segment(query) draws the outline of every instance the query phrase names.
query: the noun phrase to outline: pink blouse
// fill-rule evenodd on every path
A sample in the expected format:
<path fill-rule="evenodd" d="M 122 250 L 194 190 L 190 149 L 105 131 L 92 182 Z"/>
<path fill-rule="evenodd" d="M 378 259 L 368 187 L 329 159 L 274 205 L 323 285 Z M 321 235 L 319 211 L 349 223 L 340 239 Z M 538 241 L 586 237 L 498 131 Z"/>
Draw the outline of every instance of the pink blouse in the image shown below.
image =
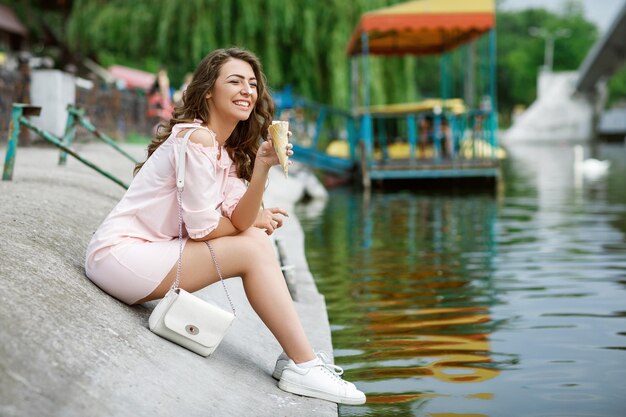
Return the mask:
<path fill-rule="evenodd" d="M 133 180 L 126 193 L 95 233 L 87 249 L 87 263 L 105 256 L 115 247 L 117 251 L 126 245 L 134 243 L 171 241 L 178 239 L 179 213 L 175 175 L 181 141 L 179 134 L 183 129 L 198 128 L 209 130 L 198 122 L 175 125 L 169 138 L 151 155 Z M 236 168 L 227 151 L 215 142 L 216 146 L 208 147 L 189 141 L 186 153 L 185 187 L 182 196 L 183 237 L 202 238 L 215 229 L 221 216 L 230 218 L 240 199 L 246 190 L 246 185 L 236 174 Z M 173 256 L 178 256 L 176 251 Z"/>

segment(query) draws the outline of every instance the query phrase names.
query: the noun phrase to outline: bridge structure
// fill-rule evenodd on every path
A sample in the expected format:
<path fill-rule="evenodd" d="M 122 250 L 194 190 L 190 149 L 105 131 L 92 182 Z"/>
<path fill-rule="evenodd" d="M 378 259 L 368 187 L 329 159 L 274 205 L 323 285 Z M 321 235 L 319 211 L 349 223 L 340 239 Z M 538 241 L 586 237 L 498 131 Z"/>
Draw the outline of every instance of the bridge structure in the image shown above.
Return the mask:
<path fill-rule="evenodd" d="M 625 2 L 606 33 L 592 48 L 579 68 L 575 87 L 578 92 L 586 94 L 595 94 L 597 88 L 598 82 L 610 76 L 620 69 L 626 60 L 626 2 Z"/>

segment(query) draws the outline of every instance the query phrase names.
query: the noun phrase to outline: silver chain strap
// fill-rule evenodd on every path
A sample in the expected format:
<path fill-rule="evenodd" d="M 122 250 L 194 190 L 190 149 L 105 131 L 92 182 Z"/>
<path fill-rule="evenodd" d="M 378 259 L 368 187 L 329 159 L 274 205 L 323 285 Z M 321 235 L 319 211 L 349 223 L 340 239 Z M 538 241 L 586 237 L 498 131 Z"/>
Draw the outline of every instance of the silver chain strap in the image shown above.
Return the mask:
<path fill-rule="evenodd" d="M 230 305 L 232 312 L 233 310 L 233 315 L 237 316 L 236 315 L 236 311 L 235 308 L 228 291 L 221 273 L 213 248 L 210 244 L 209 241 L 205 241 L 205 243 L 209 249 L 210 252 L 219 277 L 225 292 Z"/>
<path fill-rule="evenodd" d="M 172 285 L 171 289 L 176 289 L 179 287 L 180 277 L 182 270 L 182 257 L 183 249 L 182 226 L 183 221 L 182 216 L 182 190 L 178 188 L 177 192 L 179 221 L 179 233 L 178 237 L 179 243 L 179 254 L 177 266 L 176 279 Z"/>
<path fill-rule="evenodd" d="M 171 288 L 171 289 L 175 289 L 179 288 L 180 278 L 182 271 L 183 238 L 182 233 L 183 218 L 182 213 L 182 188 L 177 187 L 177 191 L 179 222 L 179 233 L 178 237 L 179 243 L 179 254 L 177 266 L 176 278 Z M 226 295 L 233 313 L 236 317 L 236 311 L 222 275 L 213 249 L 208 240 L 205 243 L 209 249 L 211 256 Z M 181 149 L 180 157 L 184 159 L 185 150 Z M 186 140 L 182 140 L 181 147 L 186 147 Z M 181 163 L 179 159 L 179 164 Z"/>

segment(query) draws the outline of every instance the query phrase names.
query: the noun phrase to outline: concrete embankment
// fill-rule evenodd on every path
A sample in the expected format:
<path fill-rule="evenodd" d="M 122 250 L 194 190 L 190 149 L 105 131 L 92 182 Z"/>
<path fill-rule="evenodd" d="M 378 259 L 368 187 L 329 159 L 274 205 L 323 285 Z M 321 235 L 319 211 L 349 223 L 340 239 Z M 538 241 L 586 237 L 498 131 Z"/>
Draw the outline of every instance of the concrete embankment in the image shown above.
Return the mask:
<path fill-rule="evenodd" d="M 130 307 L 107 295 L 84 276 L 84 252 L 91 235 L 124 193 L 122 188 L 70 157 L 66 167 L 57 166 L 58 150 L 46 147 L 18 148 L 13 181 L 0 181 L 0 277 L 3 289 L 0 293 L 0 416 L 186 416 L 337 416 L 337 407 L 333 403 L 292 395 L 279 390 L 271 375 L 280 346 L 249 306 L 239 278 L 228 280 L 227 284 L 238 311 L 238 317 L 217 351 L 208 358 L 204 358 L 156 336 L 147 327 L 148 317 L 155 303 Z M 277 234 L 282 241 L 288 263 L 294 265 L 297 295 L 296 305 L 314 348 L 332 352 L 329 326 L 323 297 L 318 293 L 306 263 L 302 231 L 296 217 L 292 214 Z M 132 163 L 104 144 L 76 144 L 79 153 L 126 181 L 131 179 Z M 295 179 L 284 180 L 280 171 L 273 171 L 268 190 L 268 206 L 283 205 L 292 213 L 293 202 L 302 192 L 302 184 Z M 215 285 L 197 293 L 201 297 L 213 300 L 227 308 L 227 303 L 220 287 Z M 142 160 L 145 147 L 128 145 L 124 148 Z M 6 147 L 0 153 L 3 162 Z"/>

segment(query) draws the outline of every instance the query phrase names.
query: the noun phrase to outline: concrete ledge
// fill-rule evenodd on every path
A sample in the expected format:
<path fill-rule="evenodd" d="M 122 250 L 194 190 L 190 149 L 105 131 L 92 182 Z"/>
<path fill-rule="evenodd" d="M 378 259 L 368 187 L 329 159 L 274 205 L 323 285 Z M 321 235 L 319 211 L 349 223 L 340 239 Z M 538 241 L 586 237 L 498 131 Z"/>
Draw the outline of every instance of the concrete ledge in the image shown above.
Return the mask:
<path fill-rule="evenodd" d="M 238 310 L 238 318 L 217 351 L 210 358 L 204 358 L 156 336 L 147 329 L 147 320 L 154 303 L 130 308 L 102 292 L 84 276 L 84 252 L 91 235 L 123 194 L 122 188 L 71 158 L 65 167 L 57 166 L 58 150 L 47 148 L 18 148 L 13 182 L 0 182 L 0 252 L 0 274 L 3 290 L 0 294 L 0 387 L 0 415 L 5 416 L 281 416 L 337 416 L 337 407 L 333 403 L 292 395 L 279 390 L 271 375 L 275 359 L 282 349 L 249 306 L 238 278 L 227 281 Z M 289 262 L 295 266 L 298 297 L 297 308 L 315 348 L 332 352 L 329 327 L 324 300 L 317 291 L 304 257 L 303 234 L 293 214 L 280 231 L 279 237 L 284 240 Z M 104 144 L 78 144 L 77 151 L 125 180 L 131 180 L 132 164 Z M 283 205 L 292 213 L 293 195 L 284 191 L 298 188 L 297 181 L 285 180 L 273 173 L 268 192 L 268 206 Z M 221 288 L 214 285 L 200 292 L 201 296 L 227 304 Z M 142 159 L 144 147 L 126 146 L 129 152 Z"/>

